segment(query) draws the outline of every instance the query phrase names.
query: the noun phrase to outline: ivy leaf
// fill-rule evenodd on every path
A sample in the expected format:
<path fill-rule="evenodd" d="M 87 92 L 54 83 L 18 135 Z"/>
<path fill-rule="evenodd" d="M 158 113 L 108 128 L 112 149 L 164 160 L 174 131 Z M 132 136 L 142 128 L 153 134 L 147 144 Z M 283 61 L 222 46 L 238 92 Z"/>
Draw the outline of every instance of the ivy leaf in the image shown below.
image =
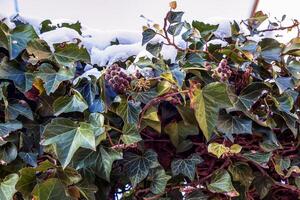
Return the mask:
<path fill-rule="evenodd" d="M 57 72 L 53 69 L 52 65 L 51 65 L 47 63 L 44 63 L 39 66 L 39 70 L 35 73 L 36 76 L 41 79 L 44 83 L 44 87 L 48 96 L 50 93 L 54 93 L 57 89 L 59 86 L 61 82 L 74 78 L 75 74 L 75 68 L 68 68 L 61 66 Z"/>
<path fill-rule="evenodd" d="M 219 158 L 224 154 L 225 154 L 229 152 L 229 148 L 224 145 L 225 144 L 214 143 L 210 143 L 208 146 L 208 152 L 213 154 Z"/>
<path fill-rule="evenodd" d="M 104 116 L 102 114 L 98 113 L 92 113 L 89 115 L 89 119 L 90 125 L 91 125 L 94 132 L 94 134 L 95 136 L 99 136 L 105 132 L 104 123 Z"/>
<path fill-rule="evenodd" d="M 31 25 L 25 24 L 27 25 L 21 25 L 15 26 L 17 27 L 12 30 L 8 30 L 10 29 L 3 23 L 1 23 L 0 28 L 0 40 L 3 42 L 0 42 L 0 47 L 6 48 L 9 52 L 10 58 L 11 60 L 16 58 L 26 47 L 29 41 L 38 37 L 34 29 Z"/>
<path fill-rule="evenodd" d="M 300 39 L 298 36 L 297 38 L 293 38 L 286 46 L 283 51 L 283 54 L 286 54 L 294 56 L 299 56 L 300 54 Z"/>
<path fill-rule="evenodd" d="M 27 51 L 30 55 L 34 55 L 35 59 L 37 60 L 50 59 L 52 54 L 51 50 L 46 41 L 39 39 L 34 39 L 29 42 L 26 49 Z"/>
<path fill-rule="evenodd" d="M 150 149 L 149 149 L 144 152 L 144 153 L 140 155 L 129 152 L 130 153 L 125 154 L 124 158 L 125 160 L 125 168 L 133 187 L 136 187 L 136 185 L 146 178 L 148 174 L 150 169 L 159 166 L 159 165 L 156 152 Z"/>
<path fill-rule="evenodd" d="M 7 120 L 14 120 L 20 115 L 21 115 L 31 120 L 33 120 L 33 116 L 32 111 L 28 104 L 25 101 L 21 100 L 20 101 L 9 104 L 8 105 L 5 111 L 5 116 Z"/>
<path fill-rule="evenodd" d="M 262 175 L 263 174 L 256 174 L 254 181 L 253 179 L 253 184 L 260 197 L 260 199 L 263 199 L 268 194 L 274 183 L 274 182 L 270 177 Z"/>
<path fill-rule="evenodd" d="M 84 149 L 79 150 L 76 154 L 75 158 L 73 160 L 77 170 L 82 169 L 88 169 L 90 170 L 97 175 L 102 178 L 109 182 L 113 163 L 117 160 L 119 160 L 123 158 L 123 156 L 122 152 L 119 152 L 113 149 L 106 149 L 103 147 L 101 145 L 97 151 L 91 151 Z"/>
<path fill-rule="evenodd" d="M 139 123 L 138 122 L 139 115 L 141 111 L 140 103 L 132 101 L 127 101 L 123 99 L 119 105 L 116 110 L 116 113 L 123 119 L 124 123 L 135 124 Z"/>
<path fill-rule="evenodd" d="M 205 40 L 209 39 L 209 38 L 212 34 L 214 32 L 217 30 L 219 25 L 214 25 L 208 24 L 198 21 L 193 21 L 192 24 L 193 27 L 197 29 L 200 33 L 200 34 Z"/>
<path fill-rule="evenodd" d="M 123 133 L 121 137 L 121 138 L 124 143 L 124 144 L 128 145 L 141 141 L 142 139 L 138 131 L 136 126 L 129 124 L 124 124 L 122 131 Z"/>
<path fill-rule="evenodd" d="M 255 152 L 247 152 L 243 153 L 243 156 L 248 159 L 254 162 L 263 166 L 267 164 L 269 161 L 272 155 L 272 152 L 265 153 L 257 152 L 253 153 Z"/>
<path fill-rule="evenodd" d="M 229 166 L 228 170 L 232 175 L 233 181 L 237 181 L 239 182 L 247 188 L 249 188 L 251 184 L 254 179 L 254 177 L 252 169 L 247 163 L 239 162 L 238 162 Z"/>
<path fill-rule="evenodd" d="M 0 162 L 3 166 L 3 164 L 8 164 L 15 160 L 16 159 L 18 154 L 18 150 L 15 144 L 10 142 L 9 142 L 1 146 L 0 147 Z"/>
<path fill-rule="evenodd" d="M 222 169 L 222 170 L 217 171 L 213 176 L 210 183 L 207 185 L 208 189 L 212 192 L 220 193 L 224 193 L 229 196 L 232 197 L 238 196 L 239 194 L 235 189 L 232 184 L 231 178 L 229 173 L 228 172 L 228 171 Z"/>
<path fill-rule="evenodd" d="M 143 118 L 142 123 L 142 127 L 144 126 L 148 126 L 152 128 L 158 132 L 159 133 L 161 133 L 161 122 L 158 115 L 158 111 L 156 107 L 152 106 L 154 107 L 149 108 L 145 113 L 142 118 Z"/>
<path fill-rule="evenodd" d="M 232 135 L 233 134 L 241 134 L 245 133 L 248 134 L 252 134 L 252 120 L 245 118 L 241 118 L 237 116 L 233 116 L 229 114 L 223 114 L 225 115 L 220 115 L 218 119 L 217 127 L 220 132 Z"/>
<path fill-rule="evenodd" d="M 280 94 L 282 94 L 285 90 L 290 89 L 291 89 L 295 86 L 294 85 L 293 81 L 291 77 L 279 77 L 275 79 L 275 82 L 279 89 Z"/>
<path fill-rule="evenodd" d="M 13 81 L 17 88 L 23 92 L 25 92 L 31 89 L 32 88 L 33 80 L 33 74 L 30 72 L 25 72 L 25 70 L 21 68 L 20 64 L 15 61 L 16 60 L 11 61 L 7 61 L 7 59 L 5 58 L 1 60 L 0 67 L 0 79 L 7 79 Z"/>
<path fill-rule="evenodd" d="M 300 79 L 300 62 L 296 60 L 294 60 L 288 64 L 287 68 L 290 73 L 291 73 L 294 78 L 299 79 Z"/>
<path fill-rule="evenodd" d="M 92 105 L 95 99 L 97 91 L 96 81 L 97 81 L 95 77 L 94 76 L 90 76 L 89 79 L 85 77 L 79 79 L 79 80 L 76 84 L 74 88 L 75 89 L 80 93 L 81 93 L 83 97 L 89 106 Z"/>
<path fill-rule="evenodd" d="M 85 48 L 81 47 L 80 47 L 76 44 L 71 43 L 69 44 L 65 44 L 64 46 L 57 44 L 58 45 L 54 45 L 55 51 L 52 57 L 53 57 L 56 62 L 62 65 L 69 66 L 75 62 L 76 61 L 80 61 L 88 63 L 90 63 L 90 58 L 89 54 Z"/>
<path fill-rule="evenodd" d="M 172 24 L 172 23 L 176 23 L 181 22 L 183 14 L 185 13 L 183 12 L 178 12 L 170 11 L 168 14 L 167 18 L 168 22 Z"/>
<path fill-rule="evenodd" d="M 139 101 L 145 104 L 147 103 L 158 95 L 156 91 L 153 89 L 149 89 L 151 90 L 140 92 L 131 92 L 131 96 L 137 101 Z"/>
<path fill-rule="evenodd" d="M 65 191 L 65 187 L 58 178 L 51 178 L 41 183 L 37 184 L 32 192 L 34 199 L 39 200 L 70 200 L 71 198 L 67 196 Z"/>
<path fill-rule="evenodd" d="M 148 43 L 146 46 L 146 50 L 151 53 L 154 57 L 158 57 L 158 56 L 162 49 L 162 45 L 164 44 L 160 43 L 156 43 L 152 44 L 153 43 Z"/>
<path fill-rule="evenodd" d="M 75 90 L 71 91 L 73 92 L 72 96 L 64 96 L 60 97 L 54 101 L 53 105 L 54 111 L 54 115 L 57 116 L 61 114 L 61 113 L 78 112 L 82 112 L 88 108 L 88 106 L 86 102 L 79 92 Z"/>
<path fill-rule="evenodd" d="M 209 140 L 211 137 L 213 131 L 217 124 L 218 114 L 220 108 L 224 108 L 232 106 L 232 104 L 228 96 L 227 92 L 227 88 L 225 84 L 214 82 L 216 83 L 211 83 L 207 85 L 202 89 L 197 88 L 194 92 L 192 99 L 193 105 L 192 105 L 195 111 L 195 116 L 200 127 L 206 139 Z"/>
<path fill-rule="evenodd" d="M 20 175 L 20 178 L 16 185 L 16 189 L 22 193 L 22 195 L 28 198 L 29 198 L 33 189 L 37 183 L 36 171 L 35 169 L 30 167 L 25 167 L 27 168 L 23 168 L 19 171 Z"/>
<path fill-rule="evenodd" d="M 281 50 L 280 44 L 277 40 L 270 38 L 263 38 L 259 43 L 260 48 L 261 46 L 261 51 L 260 55 L 266 62 L 270 63 L 273 61 L 280 61 L 281 57 L 280 57 L 282 49 Z"/>
<path fill-rule="evenodd" d="M 25 152 L 19 152 L 18 156 L 22 159 L 25 163 L 35 167 L 37 166 L 37 159 L 38 155 L 37 153 Z"/>
<path fill-rule="evenodd" d="M 92 127 L 90 124 L 83 122 L 75 122 L 70 119 L 62 118 L 55 118 L 50 123 L 46 125 L 43 135 L 45 138 L 43 145 L 55 144 L 54 148 L 58 158 L 64 168 L 69 164 L 75 152 L 81 147 L 90 149 L 95 150 L 95 138 Z"/>
<path fill-rule="evenodd" d="M 203 160 L 198 154 L 194 153 L 187 158 L 185 159 L 177 159 L 173 160 L 171 164 L 171 168 L 173 176 L 177 176 L 177 175 L 181 174 L 187 177 L 191 180 L 194 180 L 196 165 L 201 163 Z"/>
<path fill-rule="evenodd" d="M 4 137 L 8 135 L 10 133 L 17 130 L 22 128 L 23 127 L 22 123 L 16 120 L 11 120 L 13 121 L 9 121 L 5 123 L 0 123 L 0 137 Z"/>
<path fill-rule="evenodd" d="M 144 30 L 142 34 L 143 38 L 142 41 L 142 45 L 146 44 L 148 42 L 153 38 L 155 37 L 156 33 L 153 29 L 147 28 L 149 29 Z"/>
<path fill-rule="evenodd" d="M 159 167 L 158 168 L 152 169 L 150 169 L 149 176 L 149 178 L 150 176 L 152 181 L 150 187 L 150 191 L 155 194 L 160 194 L 164 192 L 168 181 L 168 180 L 172 179 L 170 178 L 172 177 L 166 174 L 164 169 Z"/>
<path fill-rule="evenodd" d="M 164 130 L 169 136 L 172 143 L 176 148 L 185 140 L 187 136 L 192 135 L 198 135 L 199 133 L 198 127 L 194 125 L 189 124 L 185 124 L 184 121 L 179 121 L 181 122 L 174 122 L 170 123 L 166 126 Z"/>
<path fill-rule="evenodd" d="M 181 32 L 184 24 L 183 22 L 178 22 L 180 23 L 173 24 L 169 26 L 167 31 L 170 35 L 174 36 L 178 36 Z"/>
<path fill-rule="evenodd" d="M 3 200 L 9 200 L 13 199 L 13 196 L 16 191 L 15 186 L 19 178 L 20 177 L 16 174 L 14 173 L 6 176 L 5 179 L 0 182 L 0 199 Z"/>

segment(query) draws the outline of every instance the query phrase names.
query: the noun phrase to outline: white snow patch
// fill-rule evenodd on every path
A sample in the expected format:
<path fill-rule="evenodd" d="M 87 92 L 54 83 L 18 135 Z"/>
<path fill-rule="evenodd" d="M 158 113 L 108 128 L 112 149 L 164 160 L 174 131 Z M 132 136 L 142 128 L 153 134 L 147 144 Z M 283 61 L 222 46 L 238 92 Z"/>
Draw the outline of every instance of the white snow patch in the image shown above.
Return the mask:
<path fill-rule="evenodd" d="M 118 40 L 120 45 L 121 44 L 132 44 L 137 43 L 142 41 L 142 34 L 141 32 L 121 31 L 115 30 L 117 31 L 101 31 L 94 29 L 89 29 L 87 28 L 82 30 L 83 42 L 84 46 L 88 49 L 90 50 L 94 47 L 98 49 L 102 50 L 111 45 L 111 42 L 114 41 Z"/>
<path fill-rule="evenodd" d="M 100 77 L 102 73 L 103 72 L 101 72 L 96 68 L 92 68 L 81 75 L 77 77 L 73 80 L 73 84 L 76 85 L 79 80 L 80 79 L 85 77 L 86 78 L 89 80 L 91 79 L 90 76 L 94 76 L 96 79 L 100 78 Z"/>
<path fill-rule="evenodd" d="M 131 56 L 136 55 L 142 50 L 142 47 L 140 43 L 135 43 L 137 44 L 117 45 L 110 46 L 103 50 L 101 50 L 95 47 L 92 48 L 90 56 L 91 56 L 91 62 L 92 64 L 96 64 L 100 66 L 103 66 L 107 64 L 111 64 L 115 62 L 120 60 L 123 61 L 127 59 L 127 58 Z"/>
<path fill-rule="evenodd" d="M 63 28 L 58 28 L 54 30 L 43 33 L 39 35 L 41 39 L 45 40 L 52 50 L 53 50 L 53 44 L 65 42 L 77 42 L 76 39 L 78 39 L 82 40 L 82 38 L 79 34 L 78 32 L 73 29 L 62 27 Z"/>

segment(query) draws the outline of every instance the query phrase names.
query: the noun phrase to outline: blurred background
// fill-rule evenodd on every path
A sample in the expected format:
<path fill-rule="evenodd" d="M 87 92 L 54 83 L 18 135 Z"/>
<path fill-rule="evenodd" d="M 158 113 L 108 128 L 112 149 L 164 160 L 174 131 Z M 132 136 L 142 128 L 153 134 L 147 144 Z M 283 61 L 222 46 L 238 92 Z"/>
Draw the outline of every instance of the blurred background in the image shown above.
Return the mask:
<path fill-rule="evenodd" d="M 165 13 L 169 8 L 168 4 L 171 0 L 93 0 L 0 0 L 0 14 L 3 16 L 8 16 L 18 12 L 22 15 L 32 18 L 47 19 L 68 19 L 81 21 L 83 25 L 102 30 L 108 30 L 123 29 L 135 31 L 140 31 L 143 24 L 145 24 L 145 20 L 139 16 L 142 15 L 151 20 L 157 23 L 161 23 Z M 177 0 L 178 10 L 183 10 L 187 20 L 195 19 L 208 22 L 216 22 L 234 19 L 238 20 L 247 18 L 250 16 L 256 2 L 256 0 L 205 0 Z M 300 19 L 300 14 L 299 10 L 300 4 L 300 0 L 289 0 L 281 1 L 259 0 L 256 10 L 262 10 L 267 13 L 280 18 L 283 14 L 287 14 L 287 19 L 293 18 Z"/>

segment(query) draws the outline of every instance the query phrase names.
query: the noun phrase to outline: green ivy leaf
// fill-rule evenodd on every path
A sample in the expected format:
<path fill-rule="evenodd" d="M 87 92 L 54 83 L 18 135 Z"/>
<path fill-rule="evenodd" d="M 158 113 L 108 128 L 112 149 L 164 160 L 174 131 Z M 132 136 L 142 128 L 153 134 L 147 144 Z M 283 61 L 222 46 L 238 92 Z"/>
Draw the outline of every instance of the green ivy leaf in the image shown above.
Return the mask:
<path fill-rule="evenodd" d="M 279 89 L 280 94 L 281 94 L 288 89 L 292 89 L 294 86 L 294 85 L 293 81 L 291 77 L 279 77 L 275 79 L 275 82 Z"/>
<path fill-rule="evenodd" d="M 136 126 L 129 124 L 124 124 L 122 131 L 123 133 L 121 137 L 121 138 L 124 143 L 124 144 L 128 145 L 141 141 L 142 139 Z"/>
<path fill-rule="evenodd" d="M 143 38 L 142 41 L 142 45 L 146 44 L 148 42 L 153 38 L 155 37 L 156 33 L 153 29 L 147 28 L 149 29 L 144 30 L 142 34 Z"/>
<path fill-rule="evenodd" d="M 51 50 L 46 41 L 39 39 L 34 39 L 29 42 L 26 49 L 27 51 L 30 55 L 34 55 L 34 59 L 39 60 L 50 59 L 52 55 L 52 54 Z"/>
<path fill-rule="evenodd" d="M 232 135 L 233 134 L 244 134 L 242 133 L 248 134 L 252 134 L 252 120 L 245 118 L 241 118 L 237 116 L 233 116 L 229 114 L 219 115 L 217 126 L 218 130 L 223 133 Z"/>
<path fill-rule="evenodd" d="M 44 63 L 39 66 L 39 70 L 35 73 L 36 76 L 41 79 L 44 83 L 44 87 L 48 96 L 50 93 L 54 93 L 56 91 L 59 86 L 61 82 L 74 78 L 75 74 L 75 68 L 68 68 L 61 66 L 58 71 L 55 71 L 51 65 L 47 63 Z"/>
<path fill-rule="evenodd" d="M 75 122 L 70 119 L 62 118 L 55 118 L 50 123 L 46 125 L 43 135 L 45 138 L 43 145 L 55 144 L 54 148 L 58 158 L 64 168 L 69 164 L 75 152 L 81 147 L 90 149 L 95 150 L 95 138 L 92 126 L 90 124 L 83 122 Z"/>
<path fill-rule="evenodd" d="M 261 40 L 258 45 L 261 47 L 261 51 L 260 55 L 266 62 L 270 63 L 273 61 L 280 61 L 281 57 L 280 57 L 282 49 L 279 42 L 277 40 L 270 38 L 265 38 Z"/>
<path fill-rule="evenodd" d="M 27 103 L 25 101 L 21 100 L 20 101 L 12 103 L 9 103 L 5 111 L 5 116 L 7 120 L 14 120 L 20 115 L 21 115 L 31 120 L 33 120 L 33 114 L 31 109 Z"/>
<path fill-rule="evenodd" d="M 94 132 L 95 137 L 96 136 L 99 136 L 105 132 L 104 123 L 104 116 L 100 113 L 92 113 L 89 115 L 89 119 L 90 125 L 91 125 Z"/>
<path fill-rule="evenodd" d="M 141 111 L 140 103 L 132 101 L 128 101 L 124 99 L 123 98 L 116 110 L 116 113 L 123 119 L 124 123 L 135 124 L 137 124 L 138 123 L 139 115 Z"/>
<path fill-rule="evenodd" d="M 5 58 L 1 60 L 0 67 L 0 79 L 7 79 L 13 81 L 17 88 L 23 92 L 25 92 L 32 88 L 33 80 L 34 77 L 32 73 L 30 72 L 25 72 L 25 70 L 21 68 L 21 66 L 15 60 L 11 61 L 7 61 L 7 59 Z"/>
<path fill-rule="evenodd" d="M 254 162 L 263 166 L 268 163 L 272 155 L 272 152 L 263 153 L 259 152 L 249 152 L 251 151 L 243 153 L 243 156 L 248 159 Z"/>
<path fill-rule="evenodd" d="M 101 147 L 96 150 L 98 151 L 92 151 L 84 149 L 79 150 L 76 154 L 75 158 L 72 160 L 74 160 L 74 164 L 76 167 L 76 169 L 89 169 L 95 174 L 109 182 L 113 163 L 117 160 L 119 160 L 123 158 L 123 156 L 122 152 L 119 152 L 113 149 L 105 149 L 104 147 L 100 146 Z"/>
<path fill-rule="evenodd" d="M 294 56 L 299 56 L 300 54 L 300 39 L 298 36 L 297 38 L 293 38 L 284 49 L 283 52 L 283 54 L 286 54 Z"/>
<path fill-rule="evenodd" d="M 191 180 L 194 180 L 196 165 L 197 165 L 204 161 L 203 160 L 198 154 L 194 153 L 187 158 L 185 159 L 174 159 L 171 164 L 171 168 L 173 176 L 177 176 L 177 175 L 181 174 L 187 177 Z"/>
<path fill-rule="evenodd" d="M 6 48 L 9 52 L 11 60 L 16 58 L 26 47 L 29 41 L 38 37 L 34 29 L 31 25 L 25 24 L 27 25 L 21 25 L 15 26 L 17 27 L 12 30 L 8 30 L 10 29 L 3 23 L 1 23 L 0 26 L 0 40 L 3 42 L 0 42 L 0 47 Z"/>
<path fill-rule="evenodd" d="M 170 24 L 175 23 L 181 22 L 183 14 L 185 13 L 183 12 L 178 12 L 170 11 L 168 14 L 167 19 Z"/>
<path fill-rule="evenodd" d="M 246 163 L 240 162 L 238 162 L 231 165 L 230 165 L 228 169 L 232 176 L 233 180 L 233 181 L 237 181 L 239 182 L 247 188 L 249 188 L 254 178 L 253 172 L 251 167 Z"/>
<path fill-rule="evenodd" d="M 54 115 L 57 116 L 63 113 L 76 112 L 82 112 L 88 108 L 88 106 L 86 102 L 79 92 L 75 90 L 72 90 L 73 94 L 70 96 L 64 96 L 60 97 L 54 101 L 53 105 L 54 111 Z"/>
<path fill-rule="evenodd" d="M 161 133 L 161 122 L 158 115 L 158 111 L 156 107 L 152 107 L 148 109 L 143 116 L 142 124 L 142 128 L 144 126 L 148 126 L 152 128 L 158 132 L 159 133 Z"/>
<path fill-rule="evenodd" d="M 239 194 L 235 189 L 232 184 L 231 178 L 229 173 L 225 170 L 218 170 L 220 171 L 216 171 L 214 175 L 212 176 L 211 181 L 207 186 L 210 191 L 213 192 L 220 193 L 224 193 L 229 196 L 232 197 L 238 196 Z"/>
<path fill-rule="evenodd" d="M 0 162 L 3 166 L 4 163 L 5 165 L 10 163 L 16 159 L 18 154 L 18 150 L 15 144 L 10 142 L 9 142 L 1 146 L 0 147 Z"/>
<path fill-rule="evenodd" d="M 294 78 L 299 79 L 300 79 L 300 62 L 296 60 L 294 60 L 288 64 L 287 68 L 290 73 L 291 73 Z"/>
<path fill-rule="evenodd" d="M 16 120 L 11 120 L 13 121 L 9 121 L 5 123 L 0 123 L 0 137 L 5 137 L 10 133 L 17 130 L 22 128 L 23 127 L 22 123 Z"/>
<path fill-rule="evenodd" d="M 146 48 L 147 51 L 151 53 L 154 57 L 158 57 L 158 56 L 160 53 L 162 49 L 162 45 L 164 44 L 160 43 L 156 43 L 152 44 L 153 43 L 147 43 Z"/>
<path fill-rule="evenodd" d="M 58 63 L 62 65 L 68 66 L 72 65 L 75 61 L 82 61 L 88 63 L 90 63 L 90 56 L 86 49 L 82 47 L 80 47 L 76 44 L 70 43 L 71 44 L 66 44 L 63 46 L 59 45 L 54 45 L 55 51 L 53 55 L 52 56 L 54 60 Z"/>
<path fill-rule="evenodd" d="M 6 176 L 0 183 L 0 199 L 3 200 L 9 200 L 13 199 L 13 196 L 16 191 L 15 186 L 19 178 L 20 177 L 16 174 L 14 173 Z"/>
<path fill-rule="evenodd" d="M 198 135 L 199 133 L 198 127 L 194 125 L 189 124 L 185 124 L 184 121 L 179 121 L 181 122 L 174 122 L 170 123 L 166 126 L 165 127 L 164 131 L 168 134 L 172 143 L 176 148 L 185 140 L 187 136 L 192 135 Z"/>
<path fill-rule="evenodd" d="M 263 199 L 268 194 L 274 183 L 274 182 L 270 177 L 262 175 L 263 174 L 256 174 L 254 181 L 253 179 L 253 184 L 260 197 L 260 199 Z"/>
<path fill-rule="evenodd" d="M 65 191 L 65 187 L 58 178 L 50 178 L 43 182 L 36 185 L 32 193 L 35 199 L 38 200 L 71 200 L 71 198 L 67 196 Z"/>
<path fill-rule="evenodd" d="M 25 167 L 27 168 L 23 168 L 19 171 L 20 175 L 20 178 L 16 185 L 16 189 L 22 193 L 22 195 L 28 198 L 30 197 L 32 191 L 37 183 L 36 171 L 35 169 L 30 167 Z"/>
<path fill-rule="evenodd" d="M 159 165 L 156 152 L 150 149 L 149 149 L 144 152 L 144 153 L 140 155 L 129 152 L 130 153 L 125 154 L 124 158 L 125 160 L 125 168 L 133 187 L 136 187 L 136 185 L 146 178 L 148 174 L 150 169 L 159 166 Z"/>
<path fill-rule="evenodd" d="M 183 22 L 178 22 L 180 23 L 173 24 L 168 27 L 167 31 L 170 35 L 174 36 L 178 36 L 181 32 L 184 24 Z"/>
<path fill-rule="evenodd" d="M 211 83 L 207 85 L 202 89 L 197 89 L 194 91 L 194 95 L 192 99 L 194 103 L 195 116 L 200 127 L 206 139 L 208 140 L 212 137 L 212 133 L 217 124 L 218 115 L 219 111 L 220 108 L 224 108 L 232 106 L 232 104 L 228 96 L 227 92 L 227 88 L 225 84 L 216 82 L 215 83 Z"/>
<path fill-rule="evenodd" d="M 151 178 L 152 182 L 151 181 L 150 191 L 155 194 L 160 194 L 164 192 L 168 181 L 168 180 L 172 179 L 170 178 L 172 177 L 166 174 L 164 169 L 159 167 L 158 168 L 150 169 L 149 176 Z"/>
<path fill-rule="evenodd" d="M 206 40 L 209 39 L 209 38 L 212 34 L 214 32 L 217 30 L 219 25 L 214 25 L 208 24 L 198 21 L 193 21 L 192 24 L 193 27 L 199 31 L 201 36 Z"/>

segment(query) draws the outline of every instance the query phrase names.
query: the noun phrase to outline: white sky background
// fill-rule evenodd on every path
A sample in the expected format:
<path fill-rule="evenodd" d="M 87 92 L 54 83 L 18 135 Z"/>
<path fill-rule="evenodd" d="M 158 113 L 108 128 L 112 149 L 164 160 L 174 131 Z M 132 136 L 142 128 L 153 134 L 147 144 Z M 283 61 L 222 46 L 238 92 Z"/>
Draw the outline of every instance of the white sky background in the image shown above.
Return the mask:
<path fill-rule="evenodd" d="M 119 29 L 137 31 L 141 30 L 141 26 L 146 22 L 138 16 L 142 15 L 158 23 L 162 23 L 164 15 L 169 8 L 168 3 L 172 0 L 18 0 L 20 13 L 25 16 L 34 18 L 53 19 L 64 19 L 79 20 L 85 26 L 102 30 L 114 30 Z M 186 13 L 185 16 L 188 21 L 195 19 L 202 21 L 208 21 L 212 22 L 222 21 L 228 19 L 244 19 L 249 17 L 254 0 L 177 0 L 178 8 Z M 287 19 L 296 18 L 300 20 L 300 0 L 260 0 L 257 10 L 262 10 L 272 16 L 277 16 L 280 18 L 283 14 L 287 14 Z M 0 14 L 5 15 L 14 13 L 14 0 L 0 0 Z"/>

